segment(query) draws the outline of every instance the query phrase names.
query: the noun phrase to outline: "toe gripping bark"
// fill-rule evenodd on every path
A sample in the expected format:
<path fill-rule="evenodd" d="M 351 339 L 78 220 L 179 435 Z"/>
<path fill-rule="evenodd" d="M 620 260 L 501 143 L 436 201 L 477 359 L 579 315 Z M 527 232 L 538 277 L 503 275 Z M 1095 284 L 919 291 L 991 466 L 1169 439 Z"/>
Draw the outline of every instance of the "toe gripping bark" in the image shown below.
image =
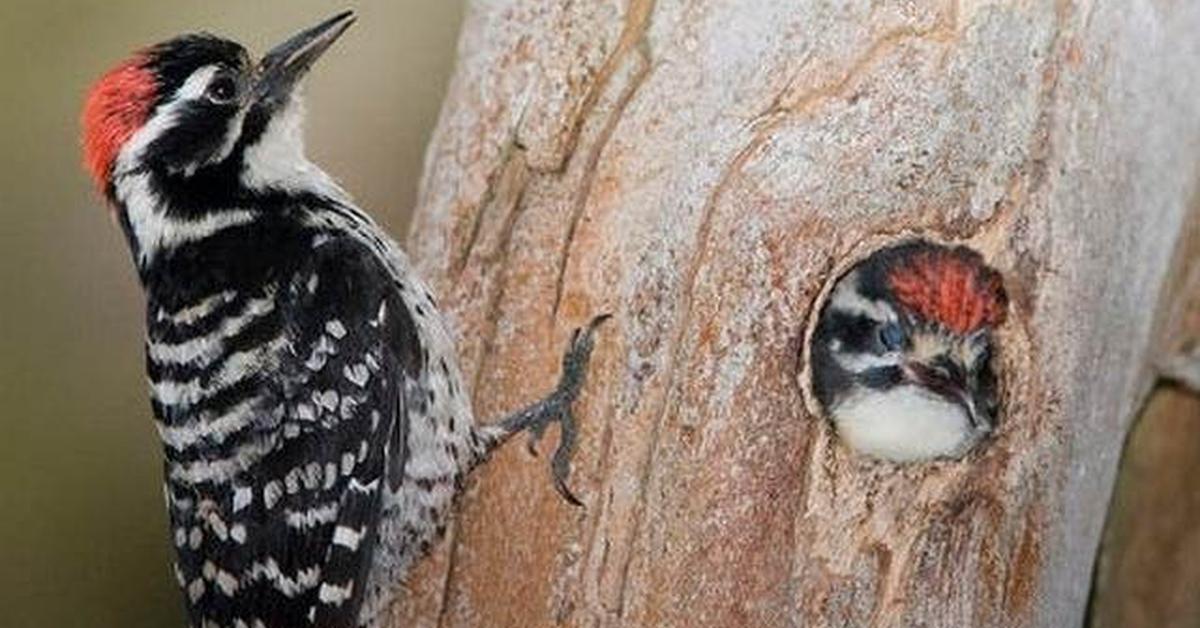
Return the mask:
<path fill-rule="evenodd" d="M 503 420 L 501 424 L 510 435 L 525 430 L 529 431 L 528 449 L 536 456 L 535 446 L 549 425 L 556 420 L 560 425 L 560 442 L 551 459 L 551 472 L 557 490 L 564 499 L 575 506 L 583 506 L 582 502 L 570 491 L 566 482 L 576 443 L 577 429 L 572 411 L 572 404 L 578 396 L 586 380 L 587 370 L 594 344 L 594 331 L 611 316 L 605 313 L 596 317 L 586 326 L 575 330 L 569 346 L 562 359 L 562 370 L 556 389 L 546 397 Z"/>

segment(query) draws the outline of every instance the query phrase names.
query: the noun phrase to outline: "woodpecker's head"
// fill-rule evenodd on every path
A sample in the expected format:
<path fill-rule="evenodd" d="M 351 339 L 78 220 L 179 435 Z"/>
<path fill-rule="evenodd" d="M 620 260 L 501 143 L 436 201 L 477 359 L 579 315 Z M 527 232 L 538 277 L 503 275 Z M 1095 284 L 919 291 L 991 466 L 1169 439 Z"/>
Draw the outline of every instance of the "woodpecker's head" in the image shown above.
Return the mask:
<path fill-rule="evenodd" d="M 172 227 L 203 220 L 221 222 L 212 209 L 221 205 L 232 211 L 247 194 L 265 190 L 311 187 L 311 180 L 333 184 L 304 158 L 297 86 L 317 58 L 354 22 L 354 14 L 346 11 L 289 38 L 255 63 L 240 44 L 208 34 L 187 34 L 141 50 L 103 75 L 88 92 L 82 114 L 84 165 L 96 185 L 115 208 L 138 258 L 150 255 L 165 241 L 182 234 Z"/>
<path fill-rule="evenodd" d="M 985 265 L 980 255 L 964 247 L 947 247 L 919 239 L 876 252 L 839 279 L 820 318 L 810 345 L 814 393 L 846 442 L 856 450 L 880 458 L 902 461 L 961 456 L 993 428 L 997 404 L 994 375 L 991 369 L 992 330 L 1005 319 L 1007 300 L 999 274 Z"/>

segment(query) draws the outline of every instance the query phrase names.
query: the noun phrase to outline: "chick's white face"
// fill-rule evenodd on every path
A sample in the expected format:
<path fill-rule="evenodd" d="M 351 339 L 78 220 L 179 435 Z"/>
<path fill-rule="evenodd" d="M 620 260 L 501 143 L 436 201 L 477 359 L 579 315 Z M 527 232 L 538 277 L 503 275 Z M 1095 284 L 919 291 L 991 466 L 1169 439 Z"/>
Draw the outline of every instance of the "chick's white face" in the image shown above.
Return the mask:
<path fill-rule="evenodd" d="M 810 345 L 813 374 L 813 390 L 841 437 L 852 450 L 874 457 L 900 462 L 962 457 L 993 429 L 996 405 L 994 376 L 991 370 L 990 325 L 978 323 L 988 319 L 990 307 L 1003 307 L 1003 293 L 992 295 L 974 287 L 969 273 L 946 280 L 937 271 L 963 272 L 965 254 L 955 252 L 950 263 L 934 257 L 928 293 L 943 301 L 917 303 L 923 310 L 899 301 L 887 282 L 893 266 L 908 261 L 895 255 L 868 260 L 838 281 L 822 314 Z M 941 319 L 926 317 L 927 312 L 944 315 Z M 960 301 L 967 310 L 956 310 Z M 948 293 L 951 305 L 943 304 Z"/>
<path fill-rule="evenodd" d="M 849 367 L 874 361 L 874 367 L 850 371 L 856 379 L 834 402 L 830 410 L 840 436 L 855 450 L 874 457 L 900 462 L 909 462 L 944 457 L 959 457 L 967 452 L 992 429 L 990 410 L 979 407 L 976 372 L 985 366 L 979 362 L 986 357 L 986 345 L 978 338 L 958 338 L 933 330 L 921 329 L 909 333 L 898 348 L 877 354 L 856 355 L 845 351 L 832 352 L 838 362 Z M 876 386 L 875 378 L 892 369 L 898 370 L 898 378 L 887 385 Z"/>

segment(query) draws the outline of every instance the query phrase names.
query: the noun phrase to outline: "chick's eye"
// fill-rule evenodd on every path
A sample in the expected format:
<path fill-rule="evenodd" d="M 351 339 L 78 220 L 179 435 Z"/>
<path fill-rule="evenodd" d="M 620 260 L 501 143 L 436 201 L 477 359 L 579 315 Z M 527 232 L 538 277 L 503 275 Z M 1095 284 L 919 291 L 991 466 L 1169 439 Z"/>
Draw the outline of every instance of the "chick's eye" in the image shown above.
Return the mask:
<path fill-rule="evenodd" d="M 878 333 L 880 345 L 887 351 L 898 351 L 902 346 L 905 339 L 904 332 L 898 323 L 892 322 L 884 325 L 880 328 Z"/>
<path fill-rule="evenodd" d="M 237 96 L 237 83 L 232 77 L 226 76 L 219 76 L 207 88 L 206 95 L 209 100 L 215 103 L 222 104 L 230 102 Z"/>

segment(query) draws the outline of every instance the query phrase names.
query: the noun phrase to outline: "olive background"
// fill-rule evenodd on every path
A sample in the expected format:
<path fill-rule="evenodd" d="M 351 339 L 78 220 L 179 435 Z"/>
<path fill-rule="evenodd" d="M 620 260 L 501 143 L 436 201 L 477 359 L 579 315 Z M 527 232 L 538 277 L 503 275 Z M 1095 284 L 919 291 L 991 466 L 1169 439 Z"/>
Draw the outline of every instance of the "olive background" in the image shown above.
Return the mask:
<path fill-rule="evenodd" d="M 80 166 L 78 118 L 82 97 L 93 79 L 135 49 L 187 31 L 207 30 L 242 42 L 257 56 L 289 35 L 349 6 L 359 13 L 359 21 L 315 66 L 307 83 L 309 153 L 397 236 L 403 236 L 414 200 L 423 154 L 453 63 L 462 2 L 442 0 L 361 1 L 351 4 L 309 0 L 176 2 L 7 0 L 0 4 L 0 625 L 11 628 L 183 626 L 182 604 L 174 584 L 161 486 L 161 454 L 148 405 L 142 354 L 144 303 L 123 238 Z"/>

